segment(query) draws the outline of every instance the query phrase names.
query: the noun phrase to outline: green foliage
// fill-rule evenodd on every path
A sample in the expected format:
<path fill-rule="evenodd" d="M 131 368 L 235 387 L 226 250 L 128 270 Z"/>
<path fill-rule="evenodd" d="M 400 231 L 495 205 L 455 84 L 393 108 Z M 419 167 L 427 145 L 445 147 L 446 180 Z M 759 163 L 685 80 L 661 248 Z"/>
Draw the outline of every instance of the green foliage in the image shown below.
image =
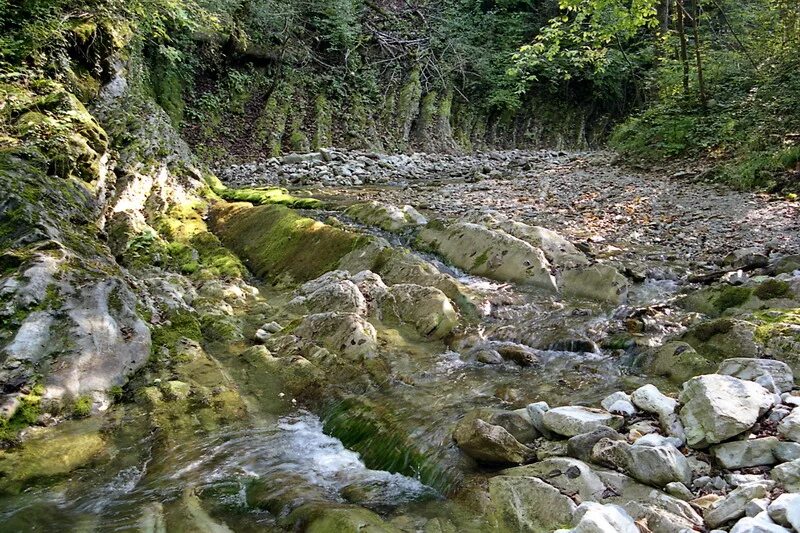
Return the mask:
<path fill-rule="evenodd" d="M 723 311 L 729 308 L 736 307 L 746 302 L 752 293 L 751 289 L 744 287 L 738 287 L 733 286 L 724 288 L 714 300 L 714 305 L 719 311 Z"/>
<path fill-rule="evenodd" d="M 75 418 L 85 418 L 90 416 L 93 402 L 91 397 L 86 395 L 82 395 L 75 399 L 72 408 L 72 416 Z"/>

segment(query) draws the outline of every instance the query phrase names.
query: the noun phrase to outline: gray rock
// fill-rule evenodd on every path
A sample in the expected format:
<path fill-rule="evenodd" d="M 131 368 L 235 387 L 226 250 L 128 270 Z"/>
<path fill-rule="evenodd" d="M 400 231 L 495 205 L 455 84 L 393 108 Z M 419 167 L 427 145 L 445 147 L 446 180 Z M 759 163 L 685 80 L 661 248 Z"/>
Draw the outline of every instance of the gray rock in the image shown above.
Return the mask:
<path fill-rule="evenodd" d="M 784 463 L 774 467 L 770 474 L 771 478 L 781 487 L 790 492 L 800 492 L 800 459 Z"/>
<path fill-rule="evenodd" d="M 616 402 L 622 400 L 627 402 L 631 402 L 631 397 L 627 393 L 620 391 L 611 394 L 602 400 L 600 404 L 603 409 L 608 410 Z"/>
<path fill-rule="evenodd" d="M 592 468 L 587 464 L 578 460 L 562 457 L 552 457 L 538 462 L 504 470 L 500 474 L 507 476 L 514 476 L 535 477 L 541 479 L 565 494 L 577 494 L 582 501 L 600 501 L 603 497 L 606 487 Z"/>
<path fill-rule="evenodd" d="M 493 464 L 521 464 L 537 458 L 534 450 L 525 446 L 518 441 L 503 427 L 489 424 L 478 418 L 470 418 L 469 420 L 463 421 L 456 426 L 453 437 L 461 450 L 471 457 L 481 462 Z"/>
<path fill-rule="evenodd" d="M 572 518 L 575 525 L 573 529 L 557 530 L 557 533 L 639 533 L 639 529 L 629 514 L 621 507 L 611 504 L 605 505 L 593 502 L 584 502 L 577 509 Z"/>
<path fill-rule="evenodd" d="M 779 463 L 793 461 L 800 458 L 800 443 L 794 442 L 779 442 L 775 447 L 773 451 L 775 457 Z"/>
<path fill-rule="evenodd" d="M 377 352 L 377 334 L 375 328 L 361 316 L 353 313 L 339 313 L 332 312 L 308 315 L 294 331 L 294 335 L 301 339 L 313 342 L 351 359 L 358 360 L 373 357 Z"/>
<path fill-rule="evenodd" d="M 776 437 L 764 437 L 766 438 L 751 439 L 739 441 L 733 441 L 717 445 L 711 448 L 712 453 L 722 467 L 730 470 L 749 467 L 775 464 L 777 462 L 774 454 L 774 450 L 779 441 Z"/>
<path fill-rule="evenodd" d="M 551 438 L 553 435 L 551 431 L 546 427 L 543 420 L 545 412 L 549 410 L 549 405 L 545 402 L 534 402 L 536 403 L 529 404 L 526 409 L 534 427 L 540 433 L 547 438 Z"/>
<path fill-rule="evenodd" d="M 776 524 L 770 520 L 768 516 L 763 516 L 759 515 L 754 517 L 745 517 L 738 521 L 730 531 L 730 533 L 791 533 L 790 531 L 781 526 Z"/>
<path fill-rule="evenodd" d="M 767 498 L 759 498 L 752 500 L 746 505 L 745 509 L 745 513 L 747 517 L 754 517 L 767 510 L 770 500 Z"/>
<path fill-rule="evenodd" d="M 589 432 L 601 426 L 607 426 L 616 429 L 621 428 L 625 420 L 621 417 L 602 410 L 579 406 L 567 406 L 550 409 L 543 414 L 543 425 L 552 432 L 569 437 Z"/>
<path fill-rule="evenodd" d="M 720 500 L 706 510 L 704 517 L 708 525 L 713 528 L 720 526 L 728 522 L 739 519 L 745 515 L 745 507 L 752 500 L 758 498 L 764 498 L 768 491 L 767 484 L 763 483 L 754 483 L 737 488 L 729 493 L 726 497 Z"/>
<path fill-rule="evenodd" d="M 634 405 L 644 411 L 655 414 L 659 417 L 659 422 L 662 430 L 672 437 L 679 439 L 682 444 L 686 440 L 683 426 L 675 411 L 676 411 L 678 403 L 675 399 L 669 397 L 660 392 L 654 385 L 649 384 L 641 387 L 632 393 L 631 398 Z"/>
<path fill-rule="evenodd" d="M 694 496 L 690 489 L 682 482 L 670 482 L 665 486 L 665 490 L 668 494 L 684 501 L 688 501 L 693 500 Z"/>
<path fill-rule="evenodd" d="M 498 531 L 543 532 L 555 530 L 569 522 L 569 518 L 575 514 L 577 506 L 569 497 L 565 496 L 556 488 L 535 477 L 513 476 L 495 476 L 489 480 L 490 516 L 495 525 L 493 529 Z"/>
<path fill-rule="evenodd" d="M 623 441 L 613 441 L 609 439 L 605 439 L 598 442 L 593 449 L 592 456 L 594 461 L 616 467 L 640 482 L 659 487 L 663 487 L 672 482 L 679 482 L 687 484 L 691 481 L 691 470 L 685 457 L 674 446 L 641 446 L 631 445 Z"/>
<path fill-rule="evenodd" d="M 432 339 L 440 339 L 448 335 L 458 323 L 458 315 L 450 299 L 440 290 L 434 287 L 425 287 L 413 284 L 398 284 L 390 287 L 386 295 L 380 302 L 380 308 L 382 315 L 386 318 L 392 317 L 413 326 L 420 335 Z"/>
<path fill-rule="evenodd" d="M 785 439 L 800 443 L 800 408 L 795 408 L 789 415 L 782 419 L 782 420 L 778 426 L 778 433 Z"/>
<path fill-rule="evenodd" d="M 693 378 L 685 383 L 678 400 L 684 405 L 679 413 L 685 429 L 688 445 L 695 447 L 703 447 L 724 441 L 751 428 L 756 422 L 774 403 L 774 395 L 758 384 L 729 376 L 713 374 Z"/>
<path fill-rule="evenodd" d="M 592 451 L 594 447 L 600 440 L 605 439 L 620 441 L 624 441 L 625 437 L 620 434 L 615 430 L 607 426 L 601 426 L 590 432 L 571 437 L 567 442 L 567 449 L 570 456 L 585 462 L 591 461 Z"/>
<path fill-rule="evenodd" d="M 628 284 L 627 279 L 615 268 L 609 265 L 597 264 L 589 267 L 580 267 L 568 270 L 562 273 L 560 281 L 564 295 L 568 297 L 593 300 L 614 304 L 620 304 L 626 299 Z"/>
<path fill-rule="evenodd" d="M 765 376 L 771 377 L 780 392 L 786 392 L 792 389 L 794 385 L 794 377 L 791 369 L 785 362 L 769 359 L 734 358 L 723 360 L 717 371 L 718 374 L 730 375 L 745 380 L 755 381 Z"/>
<path fill-rule="evenodd" d="M 800 532 L 800 494 L 796 493 L 786 493 L 779 496 L 769 505 L 767 510 L 770 517 L 774 522 L 787 527 L 793 527 L 795 531 Z"/>
<path fill-rule="evenodd" d="M 636 409 L 632 403 L 626 400 L 619 400 L 611 404 L 607 409 L 609 413 L 616 414 L 626 416 L 631 416 L 636 413 Z"/>

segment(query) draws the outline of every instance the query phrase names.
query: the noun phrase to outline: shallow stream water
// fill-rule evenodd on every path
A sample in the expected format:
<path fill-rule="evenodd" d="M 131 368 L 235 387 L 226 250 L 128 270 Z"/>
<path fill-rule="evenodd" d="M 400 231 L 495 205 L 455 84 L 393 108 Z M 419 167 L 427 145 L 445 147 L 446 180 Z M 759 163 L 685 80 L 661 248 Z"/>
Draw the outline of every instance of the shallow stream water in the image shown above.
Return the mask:
<path fill-rule="evenodd" d="M 608 309 L 588 302 L 567 302 L 541 295 L 529 288 L 466 275 L 427 255 L 442 271 L 455 276 L 470 290 L 482 317 L 467 334 L 483 338 L 537 347 L 538 364 L 524 368 L 509 362 L 497 365 L 481 364 L 438 342 L 423 342 L 406 331 L 378 324 L 379 339 L 391 365 L 392 380 L 359 397 L 342 402 L 311 406 L 313 412 L 280 397 L 280 383 L 268 380 L 247 386 L 253 417 L 209 434 L 195 433 L 165 443 L 151 433 L 137 408 L 123 405 L 107 416 L 116 420 L 109 435 L 108 461 L 75 472 L 70 479 L 53 483 L 43 482 L 17 496 L 0 498 L 0 531 L 163 531 L 181 531 L 207 521 L 211 532 L 222 522 L 233 531 L 279 531 L 284 514 L 304 502 L 356 503 L 390 518 L 410 531 L 421 529 L 427 520 L 439 516 L 458 517 L 465 528 L 481 529 L 479 516 L 470 516 L 470 506 L 461 499 L 461 490 L 481 480 L 488 473 L 463 457 L 451 440 L 452 428 L 459 418 L 475 407 L 519 408 L 533 401 L 546 401 L 552 405 L 573 404 L 596 405 L 606 394 L 652 381 L 668 391 L 671 385 L 630 372 L 631 355 L 641 346 L 657 344 L 664 336 L 680 331 L 680 312 L 670 303 L 682 286 L 671 279 L 648 279 L 631 287 L 626 305 Z M 335 437 L 342 429 L 342 417 L 357 420 L 365 403 L 392 422 L 378 434 L 345 444 Z M 394 434 L 402 455 L 422 457 L 422 461 L 381 462 L 381 455 L 369 452 Z M 641 321 L 634 343 L 610 347 L 603 344 L 610 334 L 624 332 L 626 320 Z M 260 509 L 248 502 L 247 489 L 257 482 L 264 499 L 292 502 L 286 508 Z M 351 228 L 380 235 L 399 245 L 406 244 L 402 238 L 351 223 L 337 214 Z M 230 357 L 224 346 L 209 346 L 209 352 L 225 368 Z M 290 296 L 264 287 L 265 299 L 281 301 Z M 332 213 L 312 212 L 320 220 Z M 231 379 L 237 380 L 236 368 L 231 366 Z"/>

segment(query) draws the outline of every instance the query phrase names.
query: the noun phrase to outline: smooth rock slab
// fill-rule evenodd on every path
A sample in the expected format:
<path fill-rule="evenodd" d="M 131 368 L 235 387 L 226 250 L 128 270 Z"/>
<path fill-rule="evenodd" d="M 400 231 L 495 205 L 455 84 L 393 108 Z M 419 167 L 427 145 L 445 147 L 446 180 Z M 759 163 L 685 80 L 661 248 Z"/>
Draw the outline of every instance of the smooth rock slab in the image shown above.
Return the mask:
<path fill-rule="evenodd" d="M 712 453 L 722 467 L 730 470 L 749 467 L 775 464 L 777 461 L 774 454 L 774 450 L 780 441 L 775 437 L 767 437 L 763 438 L 729 442 L 718 445 L 711 448 Z"/>
<path fill-rule="evenodd" d="M 780 392 L 786 392 L 792 390 L 794 383 L 794 377 L 791 369 L 785 362 L 768 359 L 742 358 L 732 358 L 722 361 L 717 371 L 718 374 L 730 375 L 744 380 L 755 381 L 764 376 L 770 376 Z"/>
<path fill-rule="evenodd" d="M 616 429 L 620 429 L 625 421 L 622 417 L 614 415 L 602 410 L 579 406 L 566 406 L 551 409 L 545 412 L 542 419 L 545 427 L 555 433 L 570 437 L 590 432 L 602 426 L 606 426 Z"/>
<path fill-rule="evenodd" d="M 688 444 L 693 447 L 705 447 L 711 444 L 722 442 L 751 428 L 756 422 L 774 403 L 774 395 L 760 385 L 729 376 L 713 374 L 693 378 L 685 383 L 678 400 L 683 406 L 680 412 L 680 418 L 683 424 Z"/>

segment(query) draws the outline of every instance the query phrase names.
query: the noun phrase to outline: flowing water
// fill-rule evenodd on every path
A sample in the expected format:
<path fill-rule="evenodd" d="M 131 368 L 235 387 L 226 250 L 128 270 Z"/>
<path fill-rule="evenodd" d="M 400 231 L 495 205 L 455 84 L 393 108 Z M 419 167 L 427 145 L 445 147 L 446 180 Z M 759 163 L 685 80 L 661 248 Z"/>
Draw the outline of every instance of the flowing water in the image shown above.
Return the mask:
<path fill-rule="evenodd" d="M 534 347 L 537 363 L 526 368 L 510 362 L 487 366 L 438 342 L 423 342 L 407 331 L 378 324 L 379 337 L 391 363 L 391 381 L 360 395 L 314 406 L 314 412 L 280 398 L 280 384 L 266 380 L 248 383 L 247 394 L 253 417 L 208 433 L 194 431 L 166 441 L 150 430 L 137 406 L 120 406 L 110 417 L 116 417 L 107 436 L 109 447 L 107 460 L 75 472 L 70 479 L 41 483 L 13 497 L 0 498 L 0 531 L 159 531 L 165 523 L 170 531 L 190 530 L 206 523 L 210 532 L 222 522 L 235 531 L 283 531 L 282 518 L 305 502 L 354 503 L 382 514 L 411 531 L 421 528 L 426 520 L 442 515 L 479 530 L 480 523 L 459 494 L 486 473 L 457 451 L 450 434 L 456 421 L 474 407 L 518 408 L 534 401 L 594 405 L 606 394 L 652 381 L 669 390 L 669 385 L 630 372 L 631 354 L 681 329 L 679 311 L 670 304 L 682 286 L 669 278 L 649 279 L 632 287 L 626 305 L 608 309 L 585 302 L 567 302 L 543 296 L 528 288 L 467 275 L 427 255 L 441 270 L 458 278 L 469 290 L 482 317 L 464 336 Z M 225 346 L 209 346 L 210 354 L 237 379 L 237 370 Z M 633 343 L 610 345 L 601 342 L 630 328 L 631 321 L 638 324 Z M 403 238 L 343 220 L 355 230 L 368 231 L 404 246 Z M 287 300 L 289 296 L 264 288 L 266 300 Z M 323 220 L 330 212 L 312 212 Z"/>

